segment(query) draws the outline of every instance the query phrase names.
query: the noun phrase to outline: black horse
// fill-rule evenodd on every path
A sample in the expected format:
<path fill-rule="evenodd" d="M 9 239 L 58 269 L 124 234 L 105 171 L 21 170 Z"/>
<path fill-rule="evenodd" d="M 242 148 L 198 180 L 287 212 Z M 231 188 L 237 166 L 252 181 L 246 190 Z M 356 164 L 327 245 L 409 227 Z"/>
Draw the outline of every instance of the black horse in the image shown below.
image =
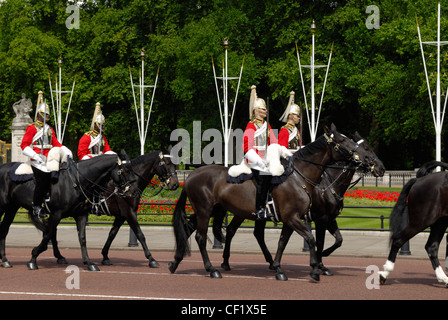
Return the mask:
<path fill-rule="evenodd" d="M 245 219 L 255 219 L 253 213 L 255 211 L 254 202 L 247 199 L 254 199 L 255 189 L 253 181 L 246 181 L 240 184 L 226 183 L 228 168 L 212 165 L 196 169 L 187 179 L 175 209 L 173 217 L 173 223 L 176 239 L 176 247 L 175 260 L 169 263 L 169 270 L 174 273 L 182 259 L 189 251 L 188 239 L 193 231 L 197 229 L 195 237 L 200 249 L 205 268 L 213 278 L 220 278 L 221 274 L 211 264 L 206 249 L 207 234 L 208 224 L 211 216 L 215 216 L 213 230 L 215 235 L 219 240 L 222 236 L 221 231 L 222 217 L 229 211 Z M 275 201 L 276 209 L 283 223 L 283 228 L 273 266 L 276 271 L 276 278 L 280 280 L 287 280 L 286 276 L 280 267 L 280 261 L 284 250 L 293 231 L 297 232 L 309 243 L 310 251 L 311 276 L 314 280 L 319 281 L 319 274 L 314 237 L 302 220 L 308 214 L 311 201 L 311 194 L 313 186 L 318 180 L 327 164 L 340 160 L 359 161 L 365 162 L 368 156 L 363 154 L 359 156 L 353 151 L 357 146 L 354 142 L 338 132 L 333 124 L 331 130 L 325 127 L 325 134 L 294 155 L 294 161 L 295 172 L 288 177 L 285 181 L 272 190 L 272 195 Z M 185 211 L 185 205 L 188 197 L 195 213 L 188 218 Z"/>
<path fill-rule="evenodd" d="M 341 161 L 326 167 L 318 184 L 314 188 L 311 195 L 312 199 L 311 213 L 311 217 L 315 224 L 316 234 L 316 253 L 320 269 L 324 275 L 332 275 L 331 271 L 322 264 L 322 257 L 328 256 L 342 245 L 343 239 L 338 226 L 336 219 L 343 207 L 344 194 L 350 185 L 354 174 L 357 170 L 363 172 L 367 171 L 372 172 L 374 176 L 383 176 L 386 169 L 367 142 L 356 132 L 353 136 L 357 146 L 356 151 L 361 152 L 369 157 L 363 162 Z M 226 229 L 225 245 L 223 253 L 223 262 L 220 267 L 229 272 L 230 268 L 229 262 L 231 241 L 237 230 L 244 220 L 240 216 L 235 216 L 231 221 Z M 264 240 L 264 234 L 266 221 L 256 221 L 254 230 L 254 234 L 266 260 L 269 264 L 270 269 L 273 269 L 273 259 L 271 254 L 268 249 Z M 330 247 L 324 251 L 325 235 L 327 229 L 335 237 L 335 243 Z"/>
<path fill-rule="evenodd" d="M 158 263 L 152 256 L 149 250 L 143 233 L 137 220 L 137 212 L 140 201 L 140 197 L 142 192 L 150 182 L 155 173 L 168 190 L 174 190 L 178 188 L 179 184 L 175 168 L 169 156 L 164 156 L 162 152 L 158 151 L 143 155 L 131 160 L 132 169 L 136 176 L 136 181 L 130 185 L 130 189 L 126 196 L 113 195 L 114 186 L 112 181 L 109 182 L 108 189 L 104 194 L 107 200 L 107 204 L 111 215 L 116 216 L 107 240 L 102 250 L 103 260 L 102 265 L 112 265 L 108 255 L 109 249 L 120 228 L 126 220 L 141 244 L 150 267 L 159 267 Z"/>
<path fill-rule="evenodd" d="M 46 250 L 50 240 L 56 245 L 56 229 L 61 219 L 70 216 L 75 217 L 82 254 L 83 262 L 87 265 L 89 270 L 98 270 L 97 266 L 88 257 L 86 245 L 86 235 L 87 213 L 90 207 L 91 195 L 105 190 L 106 184 L 111 177 L 117 186 L 116 192 L 124 193 L 128 186 L 127 180 L 136 180 L 130 166 L 130 160 L 123 150 L 119 155 L 104 155 L 77 163 L 68 158 L 68 165 L 60 169 L 58 179 L 51 184 L 50 200 L 47 205 L 50 212 L 48 219 L 42 221 L 32 214 L 32 202 L 35 185 L 33 179 L 22 182 L 14 182 L 10 175 L 11 168 L 17 163 L 10 163 L 0 166 L 0 183 L 3 187 L 0 192 L 0 214 L 3 218 L 0 227 L 0 253 L 4 268 L 12 266 L 6 257 L 5 242 L 11 224 L 18 209 L 22 207 L 28 210 L 32 221 L 38 229 L 43 230 L 43 237 L 41 242 L 37 247 L 33 248 L 31 260 L 27 264 L 29 269 L 38 269 L 36 260 L 40 253 Z M 57 246 L 54 252 L 60 263 L 66 260 L 58 253 Z"/>
<path fill-rule="evenodd" d="M 391 232 L 390 241 L 391 247 L 387 261 L 383 267 L 383 271 L 379 272 L 380 283 L 384 284 L 393 270 L 397 254 L 402 245 L 408 241 L 417 234 L 430 227 L 430 233 L 425 247 L 436 275 L 438 281 L 448 286 L 448 278 L 440 265 L 438 257 L 438 251 L 440 243 L 448 226 L 448 177 L 446 172 L 438 172 L 431 174 L 427 174 L 433 169 L 438 166 L 448 169 L 448 164 L 442 162 L 432 161 L 425 164 L 420 168 L 416 178 L 410 180 L 403 188 L 390 216 L 390 224 Z"/>

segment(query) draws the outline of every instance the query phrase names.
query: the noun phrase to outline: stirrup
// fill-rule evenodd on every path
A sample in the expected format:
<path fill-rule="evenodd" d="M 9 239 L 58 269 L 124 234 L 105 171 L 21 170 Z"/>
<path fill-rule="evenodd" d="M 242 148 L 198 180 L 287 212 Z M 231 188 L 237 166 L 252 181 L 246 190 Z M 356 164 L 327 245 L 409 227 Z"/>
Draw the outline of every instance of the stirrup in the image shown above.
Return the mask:
<path fill-rule="evenodd" d="M 47 214 L 46 214 L 44 209 L 40 206 L 37 206 L 33 205 L 32 207 L 33 211 L 33 214 L 39 218 L 41 218 L 43 219 L 47 217 Z"/>

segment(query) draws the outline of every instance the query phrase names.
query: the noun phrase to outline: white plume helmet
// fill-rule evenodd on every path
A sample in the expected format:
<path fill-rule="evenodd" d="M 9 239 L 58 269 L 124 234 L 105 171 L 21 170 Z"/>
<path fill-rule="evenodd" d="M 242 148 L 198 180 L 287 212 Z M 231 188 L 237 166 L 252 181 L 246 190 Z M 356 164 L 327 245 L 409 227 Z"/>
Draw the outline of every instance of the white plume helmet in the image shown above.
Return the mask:
<path fill-rule="evenodd" d="M 254 110 L 256 109 L 260 109 L 267 110 L 265 101 L 261 98 L 258 98 L 257 95 L 256 91 L 256 87 L 257 86 L 253 85 L 251 87 L 251 92 L 249 106 L 249 118 L 252 120 L 254 116 Z"/>
<path fill-rule="evenodd" d="M 35 116 L 35 120 L 36 122 L 38 113 L 42 113 L 41 114 L 45 113 L 50 114 L 49 108 L 47 104 L 44 102 L 43 97 L 43 92 L 41 91 L 38 92 L 38 97 L 36 105 Z"/>
<path fill-rule="evenodd" d="M 90 130 L 93 131 L 95 127 L 95 123 L 102 125 L 105 123 L 105 118 L 102 114 L 101 108 L 101 104 L 98 102 L 97 101 L 91 124 Z"/>
<path fill-rule="evenodd" d="M 291 114 L 295 114 L 300 115 L 300 107 L 296 104 L 294 102 L 295 91 L 291 91 L 289 101 L 284 113 L 283 114 L 280 118 L 279 120 L 286 123 L 288 120 L 288 116 Z"/>

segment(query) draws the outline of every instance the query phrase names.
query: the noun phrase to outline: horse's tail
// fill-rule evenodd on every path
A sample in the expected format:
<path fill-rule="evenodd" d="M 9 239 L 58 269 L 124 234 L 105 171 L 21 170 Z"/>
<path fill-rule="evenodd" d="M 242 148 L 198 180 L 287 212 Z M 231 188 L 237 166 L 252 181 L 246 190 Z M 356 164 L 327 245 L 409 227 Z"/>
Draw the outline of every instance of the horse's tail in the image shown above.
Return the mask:
<path fill-rule="evenodd" d="M 391 242 L 395 239 L 399 237 L 400 234 L 404 228 L 403 223 L 403 216 L 407 209 L 408 208 L 407 203 L 407 199 L 409 192 L 411 188 L 418 179 L 414 178 L 409 181 L 406 184 L 403 188 L 400 194 L 396 204 L 394 207 L 390 216 L 390 225 L 391 233 L 390 240 Z"/>
<path fill-rule="evenodd" d="M 447 169 L 448 169 L 448 163 L 437 161 L 431 161 L 426 163 L 417 171 L 416 176 L 418 178 L 428 175 L 433 171 L 433 169 L 439 166 L 444 168 Z"/>
<path fill-rule="evenodd" d="M 173 215 L 173 225 L 176 241 L 176 256 L 183 257 L 186 255 L 190 255 L 190 248 L 188 240 L 193 231 L 196 230 L 197 225 L 196 220 L 196 215 L 192 215 L 188 217 L 185 210 L 187 194 L 184 188 L 181 193 L 175 208 Z"/>

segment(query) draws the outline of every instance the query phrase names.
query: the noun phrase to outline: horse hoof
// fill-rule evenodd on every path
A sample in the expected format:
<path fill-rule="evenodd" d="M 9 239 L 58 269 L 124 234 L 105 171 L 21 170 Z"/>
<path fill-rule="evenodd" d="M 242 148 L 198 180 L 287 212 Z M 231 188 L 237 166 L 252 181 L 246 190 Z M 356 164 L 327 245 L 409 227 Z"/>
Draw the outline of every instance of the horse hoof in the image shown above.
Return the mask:
<path fill-rule="evenodd" d="M 320 275 L 317 273 L 312 272 L 311 271 L 310 276 L 314 281 L 319 282 L 320 280 Z"/>
<path fill-rule="evenodd" d="M 12 268 L 12 266 L 10 262 L 9 261 L 6 261 L 2 262 L 1 266 L 4 268 Z"/>
<path fill-rule="evenodd" d="M 64 258 L 61 258 L 57 259 L 57 264 L 68 264 L 67 260 Z"/>
<path fill-rule="evenodd" d="M 210 274 L 210 277 L 213 278 L 222 278 L 222 276 L 219 271 L 215 270 L 214 272 L 213 270 Z"/>
<path fill-rule="evenodd" d="M 334 275 L 329 269 L 325 268 L 326 269 L 322 269 L 322 274 L 326 276 L 332 276 Z"/>
<path fill-rule="evenodd" d="M 155 260 L 153 260 L 149 262 L 149 267 L 152 268 L 156 268 L 160 267 L 159 263 Z"/>
<path fill-rule="evenodd" d="M 387 279 L 387 278 L 380 274 L 379 273 L 379 277 L 380 285 L 384 285 Z"/>
<path fill-rule="evenodd" d="M 97 265 L 93 264 L 89 265 L 88 266 L 88 271 L 100 271 L 99 267 Z"/>
<path fill-rule="evenodd" d="M 169 269 L 171 273 L 175 273 L 176 269 L 177 269 L 177 265 L 173 262 L 169 262 L 168 265 L 168 269 Z"/>
<path fill-rule="evenodd" d="M 276 280 L 285 281 L 289 280 L 288 279 L 287 276 L 283 273 L 277 273 L 276 276 Z"/>
<path fill-rule="evenodd" d="M 223 264 L 222 262 L 221 267 L 224 271 L 231 271 L 231 269 L 229 265 L 224 263 Z"/>
<path fill-rule="evenodd" d="M 105 259 L 102 261 L 102 265 L 111 266 L 112 264 L 110 260 L 109 259 Z"/>
<path fill-rule="evenodd" d="M 34 262 L 28 262 L 27 265 L 28 269 L 31 270 L 37 270 L 38 268 L 37 264 Z"/>

